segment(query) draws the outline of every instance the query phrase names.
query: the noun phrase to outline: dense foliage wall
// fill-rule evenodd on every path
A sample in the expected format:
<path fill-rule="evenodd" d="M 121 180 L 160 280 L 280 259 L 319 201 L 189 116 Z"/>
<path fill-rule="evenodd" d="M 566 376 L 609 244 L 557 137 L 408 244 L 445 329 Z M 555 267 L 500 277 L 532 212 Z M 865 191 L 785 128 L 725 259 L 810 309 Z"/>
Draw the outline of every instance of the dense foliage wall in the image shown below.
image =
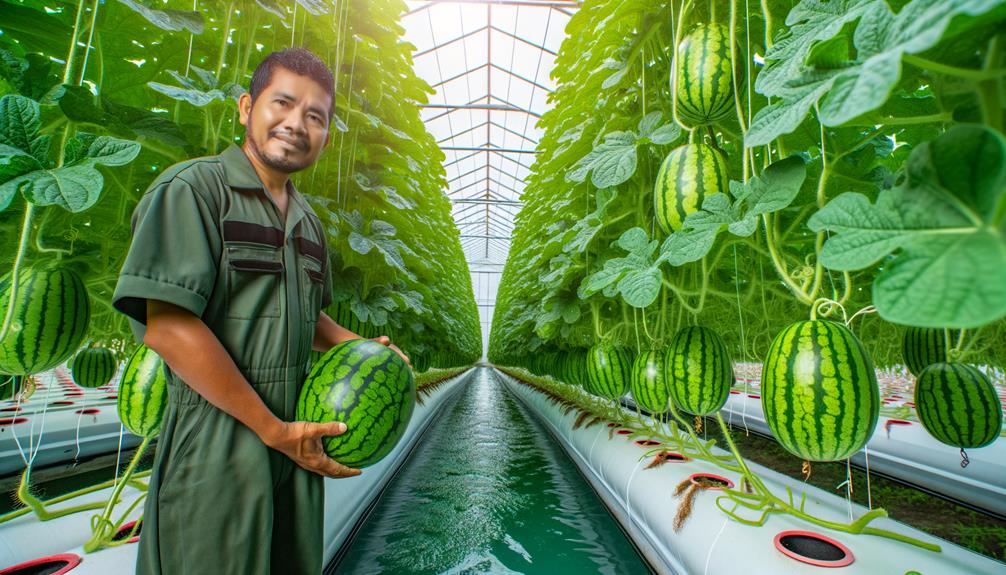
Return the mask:
<path fill-rule="evenodd" d="M 336 73 L 336 108 L 331 144 L 314 167 L 294 178 L 329 230 L 336 303 L 326 311 L 344 325 L 366 336 L 388 334 L 421 364 L 455 365 L 477 359 L 481 350 L 481 335 L 469 275 L 450 210 L 441 153 L 419 118 L 417 103 L 425 102 L 431 88 L 412 72 L 412 46 L 404 42 L 398 20 L 407 7 L 401 1 L 299 0 L 295 2 L 236 0 L 141 2 L 132 0 L 57 2 L 0 1 L 0 95 L 23 95 L 40 103 L 37 123 L 26 110 L 7 104 L 0 113 L 4 138 L 0 152 L 0 272 L 56 260 L 82 274 L 93 304 L 89 338 L 119 349 L 130 340 L 124 317 L 112 310 L 109 302 L 130 237 L 129 214 L 150 181 L 167 166 L 190 157 L 216 153 L 244 136 L 237 119 L 236 102 L 257 62 L 270 51 L 302 45 L 318 53 Z M 112 136 L 124 152 L 119 158 L 87 156 L 92 135 Z M 18 129 L 30 132 L 22 150 L 12 134 Z M 129 141 L 142 145 L 130 163 Z"/>
<path fill-rule="evenodd" d="M 722 334 L 735 360 L 763 360 L 773 338 L 785 325 L 810 315 L 848 321 L 879 366 L 900 362 L 904 325 L 964 330 L 958 350 L 964 360 L 1003 366 L 1006 352 L 1006 147 L 1003 142 L 1005 2 L 841 0 L 689 1 L 587 0 L 570 21 L 556 63 L 552 109 L 539 120 L 545 131 L 523 199 L 493 321 L 489 356 L 495 363 L 523 364 L 531 357 L 562 355 L 600 343 L 660 349 L 685 325 L 707 325 Z M 704 37 L 708 56 L 721 65 L 705 79 L 692 74 L 683 43 L 687 37 L 693 47 Z M 674 212 L 676 200 L 690 212 L 675 226 L 661 225 L 655 205 Z M 690 142 L 693 153 L 661 175 L 664 159 Z M 710 182 L 717 154 L 724 159 L 729 182 Z M 719 112 L 711 121 L 695 121 L 697 104 Z M 677 52 L 680 69 L 676 89 L 671 76 Z M 726 37 L 717 42 L 710 30 L 718 27 Z"/>

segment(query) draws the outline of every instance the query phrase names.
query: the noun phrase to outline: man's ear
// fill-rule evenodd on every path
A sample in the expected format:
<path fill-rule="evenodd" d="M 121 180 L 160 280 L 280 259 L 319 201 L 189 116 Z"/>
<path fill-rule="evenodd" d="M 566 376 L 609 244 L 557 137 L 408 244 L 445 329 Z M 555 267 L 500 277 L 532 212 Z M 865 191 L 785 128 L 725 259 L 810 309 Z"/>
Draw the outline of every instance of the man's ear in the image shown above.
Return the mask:
<path fill-rule="evenodd" d="M 238 102 L 239 118 L 240 124 L 247 126 L 249 116 L 250 116 L 252 105 L 252 100 L 249 92 L 244 92 L 239 98 Z"/>

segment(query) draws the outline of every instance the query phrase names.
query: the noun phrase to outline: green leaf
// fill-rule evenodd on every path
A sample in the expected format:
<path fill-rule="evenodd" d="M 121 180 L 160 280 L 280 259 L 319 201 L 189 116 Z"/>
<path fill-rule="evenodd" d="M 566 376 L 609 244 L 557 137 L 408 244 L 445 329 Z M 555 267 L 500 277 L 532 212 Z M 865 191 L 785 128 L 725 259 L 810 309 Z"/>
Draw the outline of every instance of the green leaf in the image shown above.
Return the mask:
<path fill-rule="evenodd" d="M 578 221 L 571 229 L 573 233 L 571 238 L 563 247 L 564 253 L 577 254 L 586 251 L 590 243 L 599 231 L 606 226 L 606 213 L 608 208 L 617 196 L 617 190 L 610 188 L 597 190 L 596 198 L 597 204 L 595 211 Z"/>
<path fill-rule="evenodd" d="M 0 144 L 0 182 L 2 182 L 31 171 L 43 168 L 36 158 L 22 150 L 5 144 Z"/>
<path fill-rule="evenodd" d="M 40 111 L 39 104 L 33 100 L 23 96 L 8 94 L 0 98 L 0 143 L 28 152 L 31 148 L 31 143 L 40 127 Z"/>
<path fill-rule="evenodd" d="M 158 9 L 149 7 L 142 3 L 135 0 L 118 0 L 123 4 L 143 17 L 152 24 L 161 29 L 174 32 L 187 30 L 196 35 L 202 34 L 204 26 L 202 13 L 195 11 L 187 11 L 168 9 Z"/>
<path fill-rule="evenodd" d="M 654 302 L 659 294 L 662 278 L 659 268 L 655 267 L 628 271 L 618 283 L 618 289 L 626 303 L 637 308 L 645 308 Z"/>
<path fill-rule="evenodd" d="M 105 136 L 98 136 L 91 143 L 86 152 L 86 157 L 96 163 L 108 166 L 120 166 L 130 163 L 139 154 L 141 147 L 138 143 L 126 140 Z"/>
<path fill-rule="evenodd" d="M 1003 236 L 1003 207 L 1006 203 L 1006 141 L 997 133 L 982 126 L 956 126 L 938 139 L 918 146 L 909 158 L 903 186 L 881 192 L 875 205 L 858 193 L 846 193 L 837 197 L 809 219 L 808 227 L 815 232 L 830 231 L 820 256 L 822 264 L 831 269 L 850 271 L 869 267 L 895 251 L 902 250 L 884 265 L 873 286 L 874 302 L 881 316 L 890 321 L 920 326 L 966 328 L 981 326 L 1006 314 L 1006 241 Z"/>
<path fill-rule="evenodd" d="M 653 258 L 659 243 L 655 240 L 651 242 L 643 228 L 636 227 L 625 231 L 613 245 L 629 252 L 626 257 L 612 258 L 604 262 L 602 269 L 586 278 L 578 291 L 579 297 L 585 299 L 603 289 L 605 297 L 611 297 L 616 293 L 620 293 L 626 302 L 634 307 L 645 308 L 654 302 L 659 292 L 662 277 L 659 267 L 659 262 Z"/>
<path fill-rule="evenodd" d="M 719 233 L 727 226 L 738 221 L 739 217 L 726 194 L 718 193 L 704 198 L 702 209 L 688 215 L 682 225 L 682 229 L 670 235 L 662 244 L 658 264 L 665 261 L 674 266 L 678 266 L 701 259 L 711 250 Z"/>
<path fill-rule="evenodd" d="M 566 175 L 566 181 L 573 182 L 581 182 L 585 180 L 588 174 L 592 173 L 591 181 L 596 188 L 606 188 L 620 184 L 628 180 L 635 173 L 637 161 L 636 146 L 636 135 L 631 132 L 614 132 L 605 135 L 604 142 L 580 159 Z"/>
<path fill-rule="evenodd" d="M 220 90 L 214 89 L 206 92 L 202 91 L 177 87 L 152 81 L 147 83 L 148 87 L 173 99 L 187 102 L 198 107 L 203 107 L 217 100 L 224 100 L 227 96 Z"/>
<path fill-rule="evenodd" d="M 297 3 L 309 13 L 314 16 L 319 16 L 327 14 L 331 11 L 330 3 L 325 0 L 296 0 Z"/>
<path fill-rule="evenodd" d="M 662 145 L 670 144 L 679 138 L 681 134 L 680 126 L 673 122 L 669 122 L 657 128 L 649 137 L 651 142 L 655 144 Z"/>
<path fill-rule="evenodd" d="M 766 106 L 757 112 L 745 136 L 745 145 L 749 147 L 767 145 L 780 136 L 791 133 L 798 128 L 816 102 L 829 90 L 835 79 L 837 72 L 831 71 L 798 77 L 795 82 L 787 83 L 788 94 L 786 98 Z"/>
<path fill-rule="evenodd" d="M 905 248 L 895 261 L 878 276 L 873 285 L 873 302 L 882 317 L 891 322 L 927 327 L 976 328 L 1006 315 L 1006 248 L 1001 235 L 989 229 L 983 229 L 971 234 L 922 239 Z"/>
<path fill-rule="evenodd" d="M 38 170 L 13 179 L 0 186 L 0 198 L 8 197 L 15 191 L 21 191 L 27 200 L 38 206 L 58 205 L 74 213 L 79 213 L 91 207 L 99 199 L 103 186 L 103 177 L 89 162 L 50 170 Z"/>
<path fill-rule="evenodd" d="M 804 161 L 800 156 L 791 156 L 771 164 L 760 176 L 753 178 L 744 186 L 730 182 L 732 194 L 736 200 L 745 202 L 744 214 L 740 221 L 730 224 L 730 231 L 736 235 L 747 236 L 754 232 L 759 216 L 781 210 L 787 207 L 795 200 L 806 178 L 806 169 Z"/>
<path fill-rule="evenodd" d="M 803 159 L 799 156 L 792 156 L 772 164 L 757 177 L 753 178 L 746 184 L 730 181 L 730 195 L 719 193 L 706 197 L 700 210 L 688 215 L 682 225 L 682 229 L 668 236 L 661 247 L 658 263 L 666 262 L 673 266 L 678 266 L 701 259 L 711 250 L 719 233 L 725 229 L 736 236 L 749 237 L 757 228 L 759 216 L 786 208 L 791 204 L 798 194 L 806 176 L 806 170 Z"/>

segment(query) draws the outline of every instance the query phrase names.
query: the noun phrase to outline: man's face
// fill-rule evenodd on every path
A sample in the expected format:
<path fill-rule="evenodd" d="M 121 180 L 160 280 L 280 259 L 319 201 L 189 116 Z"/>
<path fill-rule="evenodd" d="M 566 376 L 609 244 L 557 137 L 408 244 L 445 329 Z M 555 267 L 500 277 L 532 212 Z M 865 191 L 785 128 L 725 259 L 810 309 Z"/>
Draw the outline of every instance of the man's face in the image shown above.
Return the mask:
<path fill-rule="evenodd" d="M 333 100 L 318 83 L 308 77 L 300 75 L 278 66 L 273 72 L 270 83 L 258 96 L 253 105 L 249 94 L 242 95 L 239 105 L 241 124 L 247 127 L 246 137 L 253 153 L 268 167 L 286 173 L 291 173 L 302 170 L 315 162 L 328 139 L 329 113 Z"/>

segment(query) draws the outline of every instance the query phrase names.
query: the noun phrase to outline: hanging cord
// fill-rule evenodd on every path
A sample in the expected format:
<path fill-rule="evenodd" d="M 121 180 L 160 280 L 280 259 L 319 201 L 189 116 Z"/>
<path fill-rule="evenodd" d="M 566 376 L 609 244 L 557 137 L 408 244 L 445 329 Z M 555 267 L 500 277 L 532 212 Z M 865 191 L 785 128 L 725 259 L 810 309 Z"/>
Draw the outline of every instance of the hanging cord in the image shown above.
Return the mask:
<path fill-rule="evenodd" d="M 742 362 L 747 360 L 746 340 L 739 288 L 739 277 L 736 244 L 732 245 L 733 252 L 736 300 L 737 302 L 740 331 L 741 354 Z M 742 422 L 745 432 L 745 436 L 749 436 L 750 434 L 746 420 L 747 403 L 748 383 L 745 379 L 744 386 L 744 398 L 742 406 Z M 731 419 L 733 413 L 731 410 Z"/>
<path fill-rule="evenodd" d="M 867 496 L 868 502 L 868 509 L 872 512 L 872 496 L 870 476 L 869 451 L 868 446 L 864 446 L 866 473 Z"/>
<path fill-rule="evenodd" d="M 713 553 L 719 540 L 725 529 L 729 520 L 728 518 L 725 518 L 720 528 L 709 549 L 706 559 L 705 566 L 703 571 L 704 575 L 709 575 L 709 567 Z"/>

